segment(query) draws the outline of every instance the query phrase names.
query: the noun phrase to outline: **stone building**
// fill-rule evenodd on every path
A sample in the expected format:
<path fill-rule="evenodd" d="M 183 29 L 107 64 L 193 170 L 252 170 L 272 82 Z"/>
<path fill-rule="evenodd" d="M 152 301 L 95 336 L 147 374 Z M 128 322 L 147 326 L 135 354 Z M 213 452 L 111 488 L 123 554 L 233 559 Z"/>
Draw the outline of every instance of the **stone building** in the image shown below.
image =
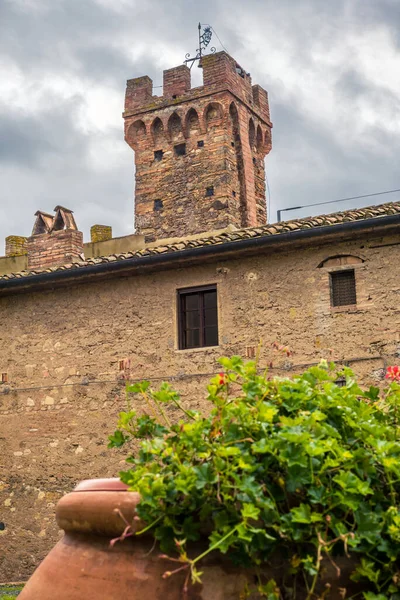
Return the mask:
<path fill-rule="evenodd" d="M 58 205 L 53 214 L 38 212 L 31 237 L 10 236 L 6 241 L 6 256 L 0 259 L 0 457 L 0 581 L 25 579 L 59 536 L 54 524 L 54 507 L 59 497 L 82 478 L 115 475 L 123 464 L 121 455 L 105 448 L 119 411 L 125 408 L 124 380 L 150 379 L 153 386 L 167 379 L 181 392 L 185 405 L 207 410 L 204 389 L 208 378 L 219 370 L 218 356 L 239 354 L 253 358 L 260 343 L 260 367 L 270 366 L 272 374 L 290 375 L 327 357 L 354 368 L 365 385 L 380 383 L 386 365 L 398 362 L 400 347 L 400 202 L 268 225 L 265 206 L 264 159 L 272 144 L 267 95 L 226 52 L 203 58 L 204 86 L 191 90 L 187 68 L 181 67 L 164 72 L 164 96 L 152 97 L 151 81 L 145 77 L 128 81 L 125 113 L 126 139 L 136 152 L 136 234 L 114 239 L 108 226 L 93 226 L 90 242 L 85 243 L 71 211 Z M 279 353 L 276 346 L 289 349 Z"/>

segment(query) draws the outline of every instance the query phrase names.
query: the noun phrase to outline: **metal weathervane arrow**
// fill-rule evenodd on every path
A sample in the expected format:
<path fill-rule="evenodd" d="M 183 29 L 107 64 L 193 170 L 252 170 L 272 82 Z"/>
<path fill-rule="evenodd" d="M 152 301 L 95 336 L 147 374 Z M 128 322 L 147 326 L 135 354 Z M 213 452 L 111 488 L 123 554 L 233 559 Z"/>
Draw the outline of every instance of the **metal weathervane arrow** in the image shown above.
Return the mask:
<path fill-rule="evenodd" d="M 190 53 L 186 54 L 184 62 L 186 64 L 190 63 L 190 70 L 196 61 L 200 61 L 206 49 L 209 45 L 213 34 L 212 28 L 210 25 L 198 23 L 199 48 L 196 51 L 196 56 L 191 58 Z M 216 47 L 212 47 L 209 49 L 211 53 L 216 53 Z M 202 27 L 204 28 L 202 33 Z"/>

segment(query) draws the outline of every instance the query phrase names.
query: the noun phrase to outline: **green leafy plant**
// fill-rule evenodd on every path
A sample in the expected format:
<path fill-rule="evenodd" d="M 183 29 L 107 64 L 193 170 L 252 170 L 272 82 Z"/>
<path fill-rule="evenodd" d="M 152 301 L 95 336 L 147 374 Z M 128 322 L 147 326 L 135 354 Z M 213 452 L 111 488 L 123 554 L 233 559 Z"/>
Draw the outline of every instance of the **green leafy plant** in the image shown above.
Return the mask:
<path fill-rule="evenodd" d="M 258 573 L 257 594 L 270 600 L 281 598 L 315 598 L 329 596 L 329 583 L 325 586 L 327 565 L 338 578 L 346 563 L 353 584 L 366 600 L 400 599 L 400 444 L 399 431 L 400 386 L 397 375 L 383 393 L 375 386 L 364 392 L 358 385 L 349 369 L 337 373 L 334 366 L 324 362 L 291 379 L 269 378 L 267 373 L 260 374 L 255 362 L 244 363 L 240 357 L 219 359 L 225 371 L 212 379 L 208 387 L 209 413 L 205 415 L 184 408 L 177 393 L 166 382 L 154 391 L 146 381 L 128 387 L 128 392 L 142 395 L 146 409 L 140 413 L 130 410 L 120 414 L 118 428 L 110 438 L 110 448 L 129 444 L 128 469 L 120 474 L 121 479 L 142 496 L 137 511 L 140 518 L 152 532 L 166 558 L 174 562 L 177 568 L 165 572 L 165 578 L 185 569 L 193 584 L 201 580 L 201 562 L 211 552 L 226 553 L 235 564 L 256 569 Z M 208 541 L 208 547 L 198 556 L 190 557 L 190 543 L 205 536 Z M 266 575 L 268 566 L 277 556 L 284 565 L 277 581 Z M 345 387 L 335 385 L 339 374 L 346 379 Z M 178 408 L 182 414 L 182 420 L 171 419 Z M 349 592 L 344 589 L 340 593 L 344 599 Z"/>
<path fill-rule="evenodd" d="M 23 585 L 15 585 L 11 584 L 7 585 L 0 585 L 0 600 L 15 600 L 19 593 L 23 589 Z"/>

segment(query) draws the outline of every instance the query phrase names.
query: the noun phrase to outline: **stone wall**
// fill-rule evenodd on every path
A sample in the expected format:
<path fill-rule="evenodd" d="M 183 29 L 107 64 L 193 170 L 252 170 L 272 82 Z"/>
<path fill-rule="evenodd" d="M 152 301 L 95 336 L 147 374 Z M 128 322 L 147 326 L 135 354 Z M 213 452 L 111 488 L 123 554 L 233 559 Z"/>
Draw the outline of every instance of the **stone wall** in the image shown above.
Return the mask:
<path fill-rule="evenodd" d="M 126 407 L 123 376 L 133 379 L 149 378 L 156 387 L 160 378 L 170 380 L 182 394 L 186 406 L 207 410 L 204 387 L 210 375 L 220 370 L 218 356 L 250 353 L 261 342 L 260 366 L 272 364 L 272 374 L 291 375 L 321 358 L 349 361 L 365 385 L 381 383 L 384 366 L 398 362 L 400 326 L 400 247 L 397 239 L 387 237 L 292 249 L 282 249 L 263 254 L 133 276 L 32 294 L 23 294 L 1 298 L 0 372 L 7 373 L 8 383 L 0 386 L 0 520 L 6 527 L 0 534 L 0 580 L 26 579 L 60 535 L 55 528 L 54 509 L 58 498 L 83 478 L 116 475 L 123 465 L 123 454 L 107 449 L 107 436 L 114 430 L 118 412 Z M 218 292 L 219 328 L 220 347 L 182 351 L 177 348 L 176 289 L 216 283 Z M 356 269 L 357 307 L 332 310 L 330 304 L 329 271 L 350 267 Z M 273 351 L 274 342 L 289 348 L 291 356 Z M 323 262 L 338 255 L 354 256 L 357 260 Z"/>

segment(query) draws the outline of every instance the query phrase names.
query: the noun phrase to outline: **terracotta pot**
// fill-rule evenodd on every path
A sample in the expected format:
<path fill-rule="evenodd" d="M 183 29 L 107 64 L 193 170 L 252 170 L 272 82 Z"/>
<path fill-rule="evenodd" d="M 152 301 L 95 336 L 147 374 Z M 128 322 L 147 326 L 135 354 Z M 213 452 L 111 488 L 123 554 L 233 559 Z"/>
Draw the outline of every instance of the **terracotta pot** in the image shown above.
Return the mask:
<path fill-rule="evenodd" d="M 77 486 L 74 491 L 61 499 L 56 508 L 57 523 L 66 533 L 36 570 L 19 596 L 19 600 L 230 600 L 238 600 L 244 597 L 250 600 L 259 598 L 258 594 L 243 596 L 244 589 L 254 589 L 255 572 L 251 569 L 240 569 L 232 565 L 227 558 L 216 552 L 209 556 L 201 563 L 202 585 L 190 586 L 187 595 L 183 594 L 186 571 L 165 579 L 162 574 L 179 566 L 175 563 L 162 559 L 151 535 L 134 536 L 110 546 L 110 540 L 121 535 L 126 525 L 120 514 L 138 531 L 144 526 L 135 519 L 139 494 L 127 491 L 127 486 L 116 479 L 85 480 Z M 330 587 L 329 600 L 338 600 L 342 598 L 341 588 L 348 587 L 350 571 L 355 567 L 348 559 L 340 559 L 341 577 L 337 577 L 331 563 L 324 565 L 324 577 L 319 591 L 323 591 L 327 583 Z M 285 576 L 286 564 L 282 557 L 276 557 L 275 565 L 263 572 L 267 579 L 273 578 L 281 584 Z M 198 555 L 206 548 L 200 544 L 191 546 L 190 553 L 194 556 Z M 296 598 L 303 600 L 307 594 L 300 590 Z"/>
<path fill-rule="evenodd" d="M 165 571 L 176 568 L 176 564 L 160 558 L 151 536 L 131 537 L 110 547 L 110 540 L 122 534 L 125 524 L 116 509 L 122 513 L 128 522 L 134 522 L 137 530 L 143 526 L 134 520 L 139 494 L 127 491 L 127 487 L 117 479 L 86 480 L 59 501 L 56 510 L 57 523 L 65 531 L 65 535 L 50 552 L 34 573 L 20 595 L 18 600 L 180 600 L 183 596 L 185 572 L 166 579 L 161 576 Z M 186 598 L 190 600 L 238 600 L 245 586 L 248 574 L 222 562 L 208 562 L 203 566 L 203 584 L 190 588 Z"/>

